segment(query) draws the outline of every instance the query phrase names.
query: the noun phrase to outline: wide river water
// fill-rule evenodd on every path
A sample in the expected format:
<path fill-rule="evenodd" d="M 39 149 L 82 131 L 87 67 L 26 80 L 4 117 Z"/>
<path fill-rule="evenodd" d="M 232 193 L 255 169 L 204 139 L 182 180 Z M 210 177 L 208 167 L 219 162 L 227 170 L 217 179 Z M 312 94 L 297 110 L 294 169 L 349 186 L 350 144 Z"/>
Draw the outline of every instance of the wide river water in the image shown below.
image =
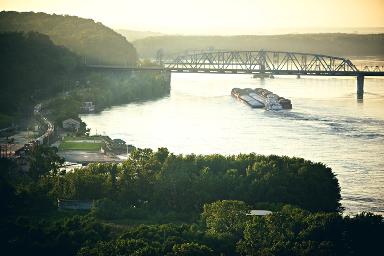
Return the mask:
<path fill-rule="evenodd" d="M 342 203 L 348 213 L 367 211 L 384 214 L 384 79 L 374 78 L 365 78 L 365 99 L 361 102 L 356 101 L 356 78 L 304 77 L 300 78 L 283 76 L 265 80 L 255 79 L 250 75 L 208 74 L 172 74 L 170 96 L 158 100 L 113 107 L 98 114 L 83 115 L 82 118 L 91 129 L 91 133 L 106 134 L 113 138 L 120 138 L 137 147 L 147 147 L 151 148 L 166 147 L 173 153 L 185 153 L 208 154 L 212 153 L 231 154 L 254 152 L 261 154 L 273 154 L 302 157 L 310 160 L 322 162 L 333 169 L 340 183 L 342 196 Z M 229 93 L 233 87 L 246 88 L 263 87 L 292 100 L 293 109 L 275 112 L 252 108 L 232 97 Z"/>

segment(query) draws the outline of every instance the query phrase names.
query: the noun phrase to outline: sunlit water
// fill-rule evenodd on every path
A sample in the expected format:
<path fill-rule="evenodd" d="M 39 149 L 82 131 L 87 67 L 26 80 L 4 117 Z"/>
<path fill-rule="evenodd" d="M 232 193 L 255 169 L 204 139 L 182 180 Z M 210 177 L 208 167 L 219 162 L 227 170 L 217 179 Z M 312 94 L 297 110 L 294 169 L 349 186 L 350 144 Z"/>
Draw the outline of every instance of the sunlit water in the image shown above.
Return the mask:
<path fill-rule="evenodd" d="M 154 101 L 114 107 L 101 113 L 82 116 L 83 120 L 91 127 L 93 133 L 106 134 L 113 138 L 120 138 L 138 147 L 147 147 L 151 148 L 166 147 L 171 151 L 177 153 L 186 153 L 207 154 L 211 153 L 234 154 L 242 152 L 255 152 L 261 154 L 272 154 L 294 156 L 322 162 L 331 167 L 337 175 L 342 189 L 342 204 L 346 209 L 346 213 L 368 211 L 384 214 L 384 79 L 366 78 L 364 102 L 356 102 L 356 78 L 338 78 L 304 77 L 300 79 L 293 77 L 280 77 L 263 81 L 253 78 L 249 75 L 187 74 L 172 74 L 171 93 L 169 97 Z M 292 100 L 293 107 L 291 111 L 268 112 L 262 109 L 253 109 L 230 96 L 230 90 L 234 87 L 263 87 Z"/>

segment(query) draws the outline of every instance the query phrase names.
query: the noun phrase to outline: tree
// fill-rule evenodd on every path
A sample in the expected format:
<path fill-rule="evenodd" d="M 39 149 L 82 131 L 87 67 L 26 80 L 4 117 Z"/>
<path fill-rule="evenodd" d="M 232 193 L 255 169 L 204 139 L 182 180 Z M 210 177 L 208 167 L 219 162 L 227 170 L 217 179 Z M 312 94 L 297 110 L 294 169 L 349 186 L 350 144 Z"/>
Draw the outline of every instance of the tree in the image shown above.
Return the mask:
<path fill-rule="evenodd" d="M 345 231 L 342 217 L 335 213 L 311 213 L 307 211 L 289 206 L 284 206 L 281 211 L 265 216 L 255 216 L 246 222 L 244 232 L 244 237 L 238 244 L 237 249 L 243 255 L 317 255 L 350 255 L 349 247 L 344 238 Z"/>
<path fill-rule="evenodd" d="M 351 217 L 346 216 L 344 220 L 345 224 L 346 235 L 345 239 L 347 240 L 352 251 L 356 255 L 374 255 L 378 252 L 382 251 L 384 228 L 384 220 L 382 215 L 377 215 L 368 212 L 364 212 Z"/>
<path fill-rule="evenodd" d="M 32 148 L 28 155 L 28 159 L 30 166 L 29 172 L 31 177 L 37 180 L 39 177 L 51 174 L 56 174 L 64 162 L 64 158 L 57 155 L 57 148 L 44 145 L 39 145 Z"/>
<path fill-rule="evenodd" d="M 11 184 L 9 175 L 13 172 L 13 173 L 17 171 L 16 165 L 12 160 L 4 158 L 0 158 L 0 209 L 0 213 L 5 216 L 6 215 L 14 208 L 17 202 L 15 187 Z"/>
<path fill-rule="evenodd" d="M 219 236 L 224 235 L 228 235 L 237 239 L 243 234 L 244 224 L 247 218 L 247 213 L 249 212 L 249 208 L 243 201 L 225 200 L 221 201 L 217 201 L 213 203 L 204 205 L 204 209 L 202 215 L 202 217 L 206 224 L 207 228 L 207 232 L 213 235 Z"/>
<path fill-rule="evenodd" d="M 192 242 L 190 243 L 177 244 L 173 246 L 173 252 L 175 256 L 208 256 L 212 255 L 213 256 L 214 254 L 212 249 L 205 245 L 201 245 L 197 243 Z"/>
<path fill-rule="evenodd" d="M 159 252 L 159 245 L 157 244 L 153 246 L 153 243 L 149 243 L 141 239 L 119 239 L 106 242 L 99 242 L 96 246 L 92 247 L 85 247 L 81 248 L 77 254 L 77 256 L 118 256 L 122 255 L 143 256 L 156 256 L 160 255 Z"/>
<path fill-rule="evenodd" d="M 68 199 L 86 200 L 99 199 L 110 196 L 113 188 L 112 187 L 109 178 L 109 174 L 104 173 L 100 173 L 96 174 L 91 172 L 88 168 L 81 168 L 83 169 L 78 169 L 73 172 L 68 173 L 61 177 L 59 176 L 60 182 L 55 184 L 59 187 L 55 189 L 58 193 L 58 197 Z"/>

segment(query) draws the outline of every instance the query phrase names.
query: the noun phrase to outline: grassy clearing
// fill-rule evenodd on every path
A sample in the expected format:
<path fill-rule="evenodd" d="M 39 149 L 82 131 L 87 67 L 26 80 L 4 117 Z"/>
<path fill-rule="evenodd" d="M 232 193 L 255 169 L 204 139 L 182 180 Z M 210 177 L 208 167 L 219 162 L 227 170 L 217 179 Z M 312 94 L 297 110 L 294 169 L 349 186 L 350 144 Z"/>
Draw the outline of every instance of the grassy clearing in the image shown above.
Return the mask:
<path fill-rule="evenodd" d="M 76 142 L 67 142 L 65 141 L 61 143 L 59 147 L 59 150 L 63 151 L 70 150 L 74 150 L 91 151 L 99 151 L 100 149 L 103 145 L 102 143 L 94 143 Z"/>
<path fill-rule="evenodd" d="M 82 151 L 95 152 L 99 151 L 101 147 L 104 147 L 104 142 L 102 138 L 94 137 L 71 137 L 69 136 L 64 138 L 59 147 L 60 152 L 61 151 L 76 150 Z"/>
<path fill-rule="evenodd" d="M 66 136 L 64 139 L 64 141 L 87 141 L 91 142 L 96 141 L 101 141 L 104 139 L 100 136 L 91 136 L 87 137 L 89 136 L 78 137 L 70 136 Z"/>

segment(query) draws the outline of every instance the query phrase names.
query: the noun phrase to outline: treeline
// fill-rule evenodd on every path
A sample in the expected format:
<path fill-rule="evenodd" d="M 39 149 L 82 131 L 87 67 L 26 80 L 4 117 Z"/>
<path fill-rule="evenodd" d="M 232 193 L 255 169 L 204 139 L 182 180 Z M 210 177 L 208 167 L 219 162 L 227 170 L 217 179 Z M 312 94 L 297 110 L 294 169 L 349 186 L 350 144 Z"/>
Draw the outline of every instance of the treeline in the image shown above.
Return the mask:
<path fill-rule="evenodd" d="M 7 255 L 45 255 L 112 256 L 126 255 L 149 256 L 178 256 L 251 255 L 269 256 L 298 255 L 341 255 L 345 256 L 374 255 L 381 251 L 381 244 L 384 225 L 382 216 L 365 213 L 351 217 L 330 213 L 312 213 L 289 206 L 284 206 L 281 210 L 266 216 L 248 216 L 240 210 L 227 211 L 225 206 L 242 204 L 242 201 L 219 201 L 211 204 L 220 204 L 220 209 L 228 215 L 221 214 L 218 216 L 213 213 L 203 212 L 199 222 L 191 224 L 160 224 L 117 227 L 104 224 L 89 214 L 85 216 L 62 217 L 55 220 L 43 220 L 35 222 L 36 218 L 19 217 L 14 221 L 0 221 L 0 243 L 3 253 Z M 220 231 L 220 225 L 228 224 L 228 231 Z M 214 223 L 207 223 L 208 218 L 216 219 Z M 232 220 L 228 214 L 234 214 Z"/>
<path fill-rule="evenodd" d="M 123 29 L 117 29 L 116 31 L 120 34 L 122 35 L 130 42 L 148 37 L 155 36 L 161 36 L 165 34 L 163 34 L 158 32 L 144 31 L 133 30 Z"/>
<path fill-rule="evenodd" d="M 128 66 L 136 65 L 137 55 L 135 48 L 122 36 L 99 22 L 74 16 L 62 15 L 51 15 L 44 13 L 25 12 L 3 11 L 0 14 L 0 31 L 7 32 L 24 32 L 35 31 L 49 36 L 54 44 L 64 46 L 83 58 L 85 57 L 87 62 L 93 64 L 129 65 Z"/>
<path fill-rule="evenodd" d="M 83 102 L 93 102 L 96 106 L 96 111 L 100 111 L 106 108 L 114 105 L 125 104 L 133 102 L 156 99 L 170 94 L 170 73 L 155 72 L 135 73 L 123 72 L 119 73 L 109 72 L 81 72 L 82 75 L 77 84 L 73 84 L 67 88 L 67 92 L 59 95 L 46 102 L 44 109 L 52 121 L 59 123 L 70 117 L 77 117 L 81 106 Z"/>
<path fill-rule="evenodd" d="M 27 173 L 20 172 L 10 160 L 0 160 L 0 204 L 0 245 L 4 254 L 11 255 L 155 255 L 177 256 L 182 255 L 336 255 L 373 255 L 380 250 L 384 224 L 382 216 L 365 213 L 351 217 L 342 215 L 336 211 L 339 207 L 339 193 L 331 195 L 330 190 L 339 191 L 337 181 L 330 170 L 324 166 L 301 159 L 272 156 L 262 156 L 251 154 L 225 157 L 220 155 L 198 156 L 178 156 L 171 154 L 164 148 L 156 152 L 148 150 L 138 150 L 121 166 L 110 164 L 96 164 L 74 172 L 65 173 L 58 169 L 63 160 L 55 155 L 54 149 L 41 146 L 30 153 L 31 170 Z M 58 195 L 66 198 L 79 199 L 99 199 L 91 212 L 58 212 L 53 204 Z M 250 209 L 272 209 L 272 214 L 265 216 L 249 216 Z M 122 225 L 127 219 L 142 223 L 150 220 L 155 224 Z M 316 209 L 302 196 L 306 193 L 309 200 L 321 202 Z M 286 204 L 292 203 L 311 210 L 305 210 Z M 306 187 L 300 180 L 301 176 L 309 183 Z M 258 194 L 254 192 L 262 188 L 266 193 Z M 321 204 L 325 198 L 330 205 Z M 224 183 L 215 184 L 224 178 Z M 296 196 L 301 200 L 292 200 Z"/>
<path fill-rule="evenodd" d="M 141 58 L 155 58 L 159 50 L 163 51 L 165 57 L 173 57 L 180 54 L 196 51 L 207 50 L 268 50 L 313 53 L 323 54 L 346 57 L 351 56 L 384 56 L 384 34 L 372 34 L 366 35 L 333 33 L 335 34 L 300 34 L 278 35 L 255 35 L 233 36 L 157 36 L 136 40 L 133 43 Z"/>

